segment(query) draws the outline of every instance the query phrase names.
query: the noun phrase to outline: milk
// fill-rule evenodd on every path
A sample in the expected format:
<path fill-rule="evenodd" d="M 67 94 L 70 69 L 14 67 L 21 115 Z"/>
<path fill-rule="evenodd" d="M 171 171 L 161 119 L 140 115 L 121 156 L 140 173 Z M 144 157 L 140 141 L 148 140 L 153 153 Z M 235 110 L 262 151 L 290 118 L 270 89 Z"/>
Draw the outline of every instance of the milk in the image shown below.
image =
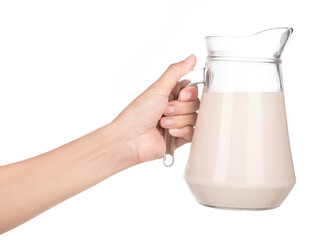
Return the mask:
<path fill-rule="evenodd" d="M 250 93 L 208 93 L 204 92 L 202 98 L 187 167 L 185 173 L 185 178 L 194 195 L 201 204 L 221 208 L 258 209 L 267 209 L 276 207 L 281 204 L 295 184 L 295 178 L 289 142 L 284 101 L 284 96 L 282 92 Z"/>

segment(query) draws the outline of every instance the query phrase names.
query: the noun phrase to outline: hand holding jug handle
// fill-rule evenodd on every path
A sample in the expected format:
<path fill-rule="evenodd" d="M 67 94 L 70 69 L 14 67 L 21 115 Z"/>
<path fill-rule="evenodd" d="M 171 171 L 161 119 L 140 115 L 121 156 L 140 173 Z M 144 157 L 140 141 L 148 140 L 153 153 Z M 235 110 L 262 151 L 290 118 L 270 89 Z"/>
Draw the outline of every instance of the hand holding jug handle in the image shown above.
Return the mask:
<path fill-rule="evenodd" d="M 164 129 L 164 137 L 166 145 L 166 151 L 163 157 L 163 162 L 166 167 L 169 167 L 173 165 L 174 163 L 174 159 L 175 141 L 175 137 L 171 136 L 169 132 L 169 129 Z M 184 87 L 186 87 L 195 86 L 201 83 L 203 84 L 205 83 L 204 81 L 205 77 L 203 76 L 203 81 L 201 81 L 191 82 L 192 81 L 190 77 L 192 75 L 197 75 L 193 73 L 195 73 L 199 72 L 203 70 L 203 75 L 206 75 L 205 74 L 205 68 L 202 68 L 198 69 L 194 69 L 189 73 L 186 75 L 185 79 L 186 80 L 188 80 L 187 77 L 191 83 Z M 177 100 L 178 96 L 176 96 L 176 99 L 171 99 L 173 100 Z M 200 77 L 199 75 L 199 79 L 201 79 Z"/>

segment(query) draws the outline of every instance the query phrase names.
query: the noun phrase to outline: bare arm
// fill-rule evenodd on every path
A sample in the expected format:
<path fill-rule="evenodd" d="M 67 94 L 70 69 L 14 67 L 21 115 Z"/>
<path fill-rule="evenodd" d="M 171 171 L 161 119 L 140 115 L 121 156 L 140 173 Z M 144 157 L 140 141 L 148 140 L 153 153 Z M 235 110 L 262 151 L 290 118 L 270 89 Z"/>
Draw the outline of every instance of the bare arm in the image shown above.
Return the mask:
<path fill-rule="evenodd" d="M 25 222 L 46 210 L 96 184 L 114 174 L 136 164 L 162 157 L 165 152 L 165 142 L 163 136 L 163 128 L 171 129 L 170 133 L 176 138 L 176 148 L 191 141 L 196 120 L 196 111 L 199 106 L 196 87 L 183 88 L 180 92 L 180 101 L 169 101 L 169 95 L 175 91 L 181 89 L 181 84 L 177 83 L 180 78 L 192 69 L 197 59 L 192 56 L 185 60 L 170 66 L 164 74 L 143 93 L 138 97 L 111 123 L 78 139 L 51 151 L 29 159 L 0 167 L 0 234 L 5 232 Z"/>
<path fill-rule="evenodd" d="M 134 146 L 125 134 L 120 134 L 121 128 L 117 127 L 112 123 L 85 136 L 44 154 L 19 162 L 0 167 L 0 234 L 32 218 L 55 205 L 92 186 L 114 174 L 135 164 Z"/>

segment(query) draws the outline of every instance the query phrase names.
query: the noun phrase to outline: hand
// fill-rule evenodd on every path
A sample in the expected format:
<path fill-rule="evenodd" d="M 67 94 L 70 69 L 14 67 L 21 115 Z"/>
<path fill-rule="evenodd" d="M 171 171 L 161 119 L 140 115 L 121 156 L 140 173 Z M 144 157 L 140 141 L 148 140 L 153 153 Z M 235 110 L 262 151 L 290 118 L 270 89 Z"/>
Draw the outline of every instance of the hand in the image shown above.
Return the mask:
<path fill-rule="evenodd" d="M 154 83 L 131 103 L 113 122 L 118 125 L 118 129 L 123 129 L 123 133 L 132 141 L 136 163 L 141 163 L 150 160 L 161 158 L 164 154 L 166 150 L 166 144 L 163 135 L 163 130 L 168 127 L 172 136 L 176 137 L 175 144 L 177 148 L 186 143 L 190 142 L 192 138 L 197 116 L 196 112 L 199 107 L 198 90 L 196 86 L 184 88 L 189 82 L 185 81 L 178 82 L 180 78 L 192 70 L 196 62 L 196 57 L 193 54 L 183 61 L 170 65 L 164 74 Z M 169 99 L 174 99 L 176 95 L 179 95 L 179 100 L 169 101 Z"/>
<path fill-rule="evenodd" d="M 111 123 L 67 144 L 45 153 L 22 161 L 0 167 L 0 234 L 7 231 L 32 218 L 53 206 L 113 175 L 135 164 L 162 157 L 166 149 L 163 134 L 163 128 L 171 128 L 170 133 L 176 137 L 176 147 L 191 141 L 196 120 L 196 111 L 199 106 L 197 87 L 189 87 L 181 89 L 189 83 L 185 81 L 178 83 L 179 79 L 194 68 L 196 60 L 194 54 L 184 61 L 171 65 L 163 75 L 144 92 L 138 97 Z M 179 100 L 169 102 L 169 98 L 173 98 L 179 92 Z"/>

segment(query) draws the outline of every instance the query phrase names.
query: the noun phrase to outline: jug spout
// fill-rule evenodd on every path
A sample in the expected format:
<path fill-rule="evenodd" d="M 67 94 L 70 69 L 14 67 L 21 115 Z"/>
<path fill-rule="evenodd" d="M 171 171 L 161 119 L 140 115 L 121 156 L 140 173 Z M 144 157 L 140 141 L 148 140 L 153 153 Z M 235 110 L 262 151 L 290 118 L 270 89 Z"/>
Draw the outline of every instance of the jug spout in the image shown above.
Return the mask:
<path fill-rule="evenodd" d="M 251 35 L 238 37 L 212 36 L 206 36 L 206 42 L 208 54 L 208 57 L 215 58 L 219 57 L 240 58 L 252 59 L 252 58 L 268 60 L 275 61 L 279 61 L 285 46 L 293 31 L 293 28 L 282 27 L 280 28 L 274 28 L 261 31 Z"/>
<path fill-rule="evenodd" d="M 280 57 L 285 47 L 285 46 L 293 31 L 293 29 L 291 28 L 276 28 L 278 29 L 267 30 L 270 31 L 277 31 L 277 35 L 278 39 L 276 41 L 278 40 L 277 45 L 279 48 L 275 52 L 273 56 L 275 58 L 280 59 Z M 276 33 L 274 34 L 273 35 L 273 41 L 274 41 L 276 37 Z"/>

